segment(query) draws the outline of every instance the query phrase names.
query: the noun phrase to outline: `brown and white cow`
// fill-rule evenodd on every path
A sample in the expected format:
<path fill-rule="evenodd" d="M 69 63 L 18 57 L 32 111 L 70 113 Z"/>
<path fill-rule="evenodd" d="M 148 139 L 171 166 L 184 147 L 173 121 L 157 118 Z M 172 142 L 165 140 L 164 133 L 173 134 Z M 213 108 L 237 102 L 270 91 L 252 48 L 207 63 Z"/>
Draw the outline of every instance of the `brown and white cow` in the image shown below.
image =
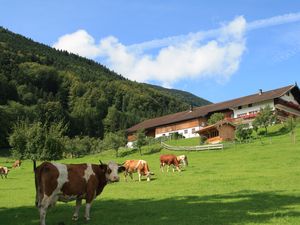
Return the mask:
<path fill-rule="evenodd" d="M 10 171 L 7 167 L 1 166 L 0 167 L 0 173 L 2 180 L 4 175 L 5 178 L 7 178 L 8 172 Z"/>
<path fill-rule="evenodd" d="M 17 160 L 13 163 L 12 168 L 20 167 L 22 162 L 21 160 Z"/>
<path fill-rule="evenodd" d="M 179 155 L 181 156 L 177 156 L 177 159 L 181 165 L 182 164 L 185 168 L 185 166 L 188 166 L 188 160 L 186 155 Z"/>
<path fill-rule="evenodd" d="M 53 162 L 44 162 L 39 166 L 37 168 L 34 160 L 35 183 L 36 189 L 36 206 L 38 207 L 40 215 L 40 224 L 45 225 L 45 221 L 46 213 L 48 208 L 55 205 L 56 201 L 61 201 L 66 202 L 76 200 L 76 205 L 72 220 L 77 220 L 80 207 L 83 199 L 86 199 L 85 219 L 90 220 L 90 210 L 92 201 L 102 192 L 107 183 L 112 182 L 118 182 L 119 178 L 118 173 L 125 169 L 113 162 L 109 162 L 108 164 L 102 164 L 98 165 L 94 164 L 64 164 Z"/>
<path fill-rule="evenodd" d="M 163 173 L 164 171 L 164 169 L 163 169 L 165 165 L 169 166 L 167 168 L 167 173 L 171 164 L 172 165 L 175 166 L 173 167 L 173 173 L 175 170 L 174 167 L 179 171 L 179 172 L 181 171 L 179 167 L 180 162 L 178 160 L 176 155 L 170 154 L 164 154 L 166 155 L 161 155 L 160 158 L 160 167 Z"/>
<path fill-rule="evenodd" d="M 132 180 L 133 178 L 132 173 L 137 172 L 139 177 L 139 181 L 141 181 L 141 177 L 142 175 L 147 177 L 147 181 L 150 181 L 151 177 L 151 175 L 153 175 L 154 174 L 150 172 L 148 164 L 145 160 L 126 160 L 123 164 L 123 165 L 125 169 L 124 173 L 125 179 L 126 182 L 127 180 L 127 175 L 129 174 Z"/>

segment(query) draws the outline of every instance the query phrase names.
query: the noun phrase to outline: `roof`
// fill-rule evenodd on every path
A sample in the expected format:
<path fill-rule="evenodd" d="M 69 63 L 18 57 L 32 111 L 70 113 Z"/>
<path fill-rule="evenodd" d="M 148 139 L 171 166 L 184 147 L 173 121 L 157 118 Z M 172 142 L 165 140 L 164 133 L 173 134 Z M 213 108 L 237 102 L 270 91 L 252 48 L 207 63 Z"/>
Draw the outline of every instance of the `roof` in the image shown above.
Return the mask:
<path fill-rule="evenodd" d="M 209 126 L 204 127 L 201 129 L 195 132 L 198 133 L 199 133 L 199 134 L 205 131 L 211 130 L 211 129 L 220 127 L 224 125 L 224 124 L 232 126 L 234 129 L 235 127 L 235 125 L 229 121 L 225 120 L 221 120 L 223 121 L 220 121 L 212 125 L 207 125 Z"/>
<path fill-rule="evenodd" d="M 127 130 L 128 134 L 134 132 L 140 129 L 149 129 L 164 125 L 198 118 L 203 117 L 211 113 L 234 108 L 240 106 L 264 101 L 280 97 L 295 87 L 297 85 L 290 85 L 284 87 L 264 92 L 260 94 L 258 93 L 222 102 L 203 106 L 194 108 L 193 111 L 188 110 L 151 119 L 149 119 L 135 125 Z"/>

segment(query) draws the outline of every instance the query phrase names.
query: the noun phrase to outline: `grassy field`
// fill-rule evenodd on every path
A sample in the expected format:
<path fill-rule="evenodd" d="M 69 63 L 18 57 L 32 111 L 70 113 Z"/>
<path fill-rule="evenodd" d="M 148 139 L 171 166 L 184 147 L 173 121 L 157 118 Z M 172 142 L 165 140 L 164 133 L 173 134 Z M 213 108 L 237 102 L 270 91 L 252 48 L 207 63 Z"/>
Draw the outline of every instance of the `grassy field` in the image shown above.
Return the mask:
<path fill-rule="evenodd" d="M 190 164 L 182 173 L 161 173 L 159 169 L 159 154 L 170 152 L 166 150 L 154 153 L 145 150 L 142 157 L 136 152 L 121 152 L 122 157 L 116 158 L 114 152 L 108 152 L 77 159 L 62 160 L 62 162 L 71 163 L 91 162 L 98 163 L 99 158 L 103 161 L 113 160 L 120 163 L 127 159 L 144 159 L 148 161 L 151 169 L 155 174 L 151 183 L 144 180 L 138 183 L 136 173 L 135 181 L 124 182 L 123 175 L 121 182 L 107 185 L 102 194 L 98 196 L 91 209 L 91 221 L 85 222 L 83 218 L 84 206 L 81 208 L 79 221 L 75 222 L 71 221 L 74 203 L 58 203 L 55 208 L 49 209 L 46 220 L 49 225 L 58 224 L 63 221 L 65 225 L 89 224 L 94 225 L 105 224 L 172 225 L 188 225 L 199 224 L 216 225 L 239 224 L 288 224 L 295 225 L 300 224 L 300 129 L 297 130 L 297 144 L 292 144 L 289 134 L 277 135 L 274 127 L 272 137 L 268 137 L 245 144 L 233 144 L 222 150 L 198 152 L 186 152 Z M 35 193 L 31 161 L 25 161 L 20 169 L 12 169 L 7 179 L 0 179 L 0 224 L 11 225 L 25 225 L 38 224 L 38 212 L 34 205 Z M 0 165 L 11 165 L 13 160 L 6 157 L 0 157 Z M 198 143 L 196 139 L 182 142 Z M 180 141 L 172 141 L 168 144 L 180 144 Z M 174 152 L 179 155 L 184 152 Z"/>

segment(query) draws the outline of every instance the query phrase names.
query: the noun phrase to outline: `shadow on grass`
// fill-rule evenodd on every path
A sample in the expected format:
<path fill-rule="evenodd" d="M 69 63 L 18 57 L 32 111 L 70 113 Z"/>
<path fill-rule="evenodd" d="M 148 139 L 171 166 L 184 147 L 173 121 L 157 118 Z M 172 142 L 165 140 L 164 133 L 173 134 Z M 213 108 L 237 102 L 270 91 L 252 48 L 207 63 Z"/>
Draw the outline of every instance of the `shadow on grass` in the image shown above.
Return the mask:
<path fill-rule="evenodd" d="M 300 197 L 289 195 L 281 194 L 277 192 L 263 192 L 261 193 L 245 191 L 226 195 L 192 196 L 186 196 L 156 200 L 156 199 L 127 200 L 127 199 L 101 201 L 101 197 L 93 203 L 91 213 L 92 219 L 86 224 L 83 218 L 84 208 L 81 208 L 79 221 L 75 222 L 71 221 L 73 207 L 69 204 L 60 204 L 54 208 L 49 210 L 46 221 L 48 225 L 56 225 L 63 222 L 64 225 L 79 224 L 99 225 L 102 224 L 111 224 L 115 225 L 119 224 L 162 225 L 160 224 L 169 225 L 173 224 L 182 225 L 205 224 L 209 225 L 216 224 L 224 224 L 267 223 L 274 219 L 282 219 L 284 218 L 287 224 L 291 224 L 291 220 L 295 222 L 295 218 L 299 223 L 300 212 L 293 209 L 293 206 L 300 204 Z M 37 209 L 33 207 L 5 208 L 3 206 L 0 210 L 1 223 L 8 225 L 25 225 L 38 224 L 38 216 Z M 274 223 L 279 223 L 275 220 Z"/>
<path fill-rule="evenodd" d="M 155 154 L 159 152 L 161 152 L 162 148 L 153 148 L 148 151 L 143 153 L 143 155 L 148 155 Z"/>
<path fill-rule="evenodd" d="M 125 157 L 132 154 L 136 153 L 138 150 L 139 149 L 127 149 L 129 150 L 119 152 L 119 157 Z"/>

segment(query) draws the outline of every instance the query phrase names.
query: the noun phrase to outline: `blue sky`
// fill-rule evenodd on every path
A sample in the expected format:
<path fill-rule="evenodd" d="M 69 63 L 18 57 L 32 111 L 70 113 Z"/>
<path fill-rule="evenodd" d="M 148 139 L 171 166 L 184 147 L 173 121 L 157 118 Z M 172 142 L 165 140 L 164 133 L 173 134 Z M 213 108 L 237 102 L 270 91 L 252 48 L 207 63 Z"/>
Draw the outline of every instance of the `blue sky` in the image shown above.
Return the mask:
<path fill-rule="evenodd" d="M 9 0 L 0 0 L 1 8 L 0 25 L 37 41 L 60 49 L 64 49 L 95 60 L 105 65 L 130 79 L 184 90 L 214 102 L 218 102 L 254 93 L 259 89 L 268 90 L 292 84 L 296 81 L 300 82 L 300 1 L 280 1 L 262 0 L 226 1 L 160 0 L 97 1 L 59 0 L 45 1 L 29 0 L 25 1 Z"/>

